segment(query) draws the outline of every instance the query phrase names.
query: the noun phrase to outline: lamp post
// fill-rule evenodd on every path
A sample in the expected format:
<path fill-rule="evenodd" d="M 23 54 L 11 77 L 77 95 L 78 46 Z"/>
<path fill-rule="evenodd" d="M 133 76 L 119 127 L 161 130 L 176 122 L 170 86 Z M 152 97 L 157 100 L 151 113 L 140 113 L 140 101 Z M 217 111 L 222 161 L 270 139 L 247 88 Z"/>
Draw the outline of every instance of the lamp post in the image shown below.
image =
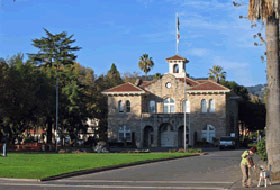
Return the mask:
<path fill-rule="evenodd" d="M 185 110 L 183 110 L 184 112 L 184 133 L 183 131 L 184 135 L 184 150 L 185 154 L 187 152 L 187 148 L 186 146 L 187 142 L 186 135 L 186 112 L 187 108 L 186 105 L 187 107 L 186 102 L 186 73 L 184 68 L 184 90 L 183 88 L 184 92 L 184 99 L 183 104 L 185 104 L 184 107 L 185 105 Z"/>
<path fill-rule="evenodd" d="M 58 152 L 57 140 L 59 139 L 57 139 L 58 135 L 58 80 L 57 71 L 56 73 L 56 127 L 55 138 L 56 148 L 56 152 Z"/>

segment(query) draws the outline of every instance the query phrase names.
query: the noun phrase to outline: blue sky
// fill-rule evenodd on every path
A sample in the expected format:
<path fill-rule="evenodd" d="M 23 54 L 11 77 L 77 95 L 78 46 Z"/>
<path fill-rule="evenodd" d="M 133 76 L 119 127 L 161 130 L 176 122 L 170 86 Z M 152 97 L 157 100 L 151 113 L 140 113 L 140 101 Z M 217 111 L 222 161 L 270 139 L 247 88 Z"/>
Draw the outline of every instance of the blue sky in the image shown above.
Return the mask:
<path fill-rule="evenodd" d="M 176 22 L 175 13 L 179 12 L 180 24 L 180 35 L 179 54 L 185 57 L 191 62 L 187 64 L 187 72 L 196 78 L 208 76 L 208 69 L 215 65 L 221 65 L 227 73 L 227 80 L 233 80 L 243 85 L 248 86 L 265 82 L 265 63 L 261 63 L 260 57 L 265 50 L 264 46 L 257 47 L 252 45 L 259 40 L 252 38 L 255 33 L 265 31 L 260 27 L 251 29 L 251 21 L 237 18 L 241 15 L 246 16 L 247 6 L 237 8 L 233 7 L 232 0 L 15 0 L 0 0 L 0 57 L 6 58 L 19 52 L 24 53 L 34 53 L 38 50 L 31 45 L 31 40 L 45 35 L 43 29 L 47 29 L 52 33 L 59 33 L 65 30 L 69 35 L 74 33 L 75 45 L 83 47 L 78 53 L 77 61 L 83 65 L 92 68 L 96 74 L 104 74 L 109 70 L 112 63 L 116 63 L 118 70 L 122 73 L 131 72 L 141 72 L 137 66 L 138 59 L 144 52 L 152 56 L 155 64 L 150 74 L 168 72 L 168 63 L 165 62 L 165 58 L 176 54 Z"/>

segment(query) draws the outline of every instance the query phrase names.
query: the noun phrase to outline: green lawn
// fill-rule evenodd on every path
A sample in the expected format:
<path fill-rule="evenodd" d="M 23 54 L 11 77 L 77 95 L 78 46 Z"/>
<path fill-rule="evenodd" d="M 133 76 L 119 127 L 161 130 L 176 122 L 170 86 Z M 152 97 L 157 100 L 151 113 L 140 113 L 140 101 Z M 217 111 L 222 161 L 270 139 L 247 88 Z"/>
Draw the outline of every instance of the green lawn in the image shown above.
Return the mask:
<path fill-rule="evenodd" d="M 32 153 L 28 154 L 18 153 L 11 153 L 6 157 L 0 157 L 0 178 L 15 178 L 38 179 L 42 179 L 51 176 L 70 172 L 82 170 L 93 169 L 98 167 L 115 165 L 127 163 L 131 163 L 140 161 L 171 157 L 177 156 L 192 155 L 188 153 L 125 153 L 111 153 L 99 154 L 95 153 L 81 154 L 42 154 Z"/>

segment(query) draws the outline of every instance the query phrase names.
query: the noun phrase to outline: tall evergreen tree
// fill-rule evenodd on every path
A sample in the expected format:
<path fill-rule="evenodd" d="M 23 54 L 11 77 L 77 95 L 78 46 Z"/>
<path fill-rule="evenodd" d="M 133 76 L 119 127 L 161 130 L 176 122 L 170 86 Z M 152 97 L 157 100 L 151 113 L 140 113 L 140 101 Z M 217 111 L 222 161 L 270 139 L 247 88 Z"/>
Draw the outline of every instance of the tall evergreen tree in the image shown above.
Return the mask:
<path fill-rule="evenodd" d="M 47 29 L 44 29 L 46 36 L 38 39 L 34 39 L 32 45 L 40 50 L 35 54 L 29 54 L 29 58 L 32 63 L 45 67 L 45 71 L 47 71 L 51 79 L 55 79 L 57 77 L 62 78 L 62 70 L 70 65 L 73 65 L 75 60 L 77 56 L 73 53 L 81 49 L 80 47 L 71 45 L 76 41 L 72 39 L 73 35 L 69 36 L 64 32 L 58 34 L 54 34 L 50 33 Z M 55 120 L 55 111 L 52 107 L 47 114 L 47 120 L 46 118 L 47 128 L 47 139 L 48 143 L 52 143 L 52 130 L 53 124 Z M 51 101 L 49 105 L 53 105 L 56 103 Z"/>

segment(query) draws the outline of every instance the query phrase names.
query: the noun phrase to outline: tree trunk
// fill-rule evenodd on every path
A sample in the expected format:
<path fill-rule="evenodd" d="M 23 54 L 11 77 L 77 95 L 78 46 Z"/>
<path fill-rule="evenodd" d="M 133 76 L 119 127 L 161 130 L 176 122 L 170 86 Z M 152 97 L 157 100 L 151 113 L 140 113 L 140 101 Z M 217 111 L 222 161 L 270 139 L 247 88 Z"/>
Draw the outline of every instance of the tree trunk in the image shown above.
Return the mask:
<path fill-rule="evenodd" d="M 266 67 L 267 76 L 268 90 L 267 103 L 266 138 L 266 145 L 268 156 L 268 160 L 272 167 L 272 173 L 280 175 L 280 88 L 279 53 L 279 19 L 269 18 L 266 22 L 265 29 L 266 43 L 266 47 L 267 69 Z"/>
<path fill-rule="evenodd" d="M 52 118 L 48 117 L 46 123 L 47 121 L 47 144 L 52 144 L 52 124 L 53 126 Z"/>

